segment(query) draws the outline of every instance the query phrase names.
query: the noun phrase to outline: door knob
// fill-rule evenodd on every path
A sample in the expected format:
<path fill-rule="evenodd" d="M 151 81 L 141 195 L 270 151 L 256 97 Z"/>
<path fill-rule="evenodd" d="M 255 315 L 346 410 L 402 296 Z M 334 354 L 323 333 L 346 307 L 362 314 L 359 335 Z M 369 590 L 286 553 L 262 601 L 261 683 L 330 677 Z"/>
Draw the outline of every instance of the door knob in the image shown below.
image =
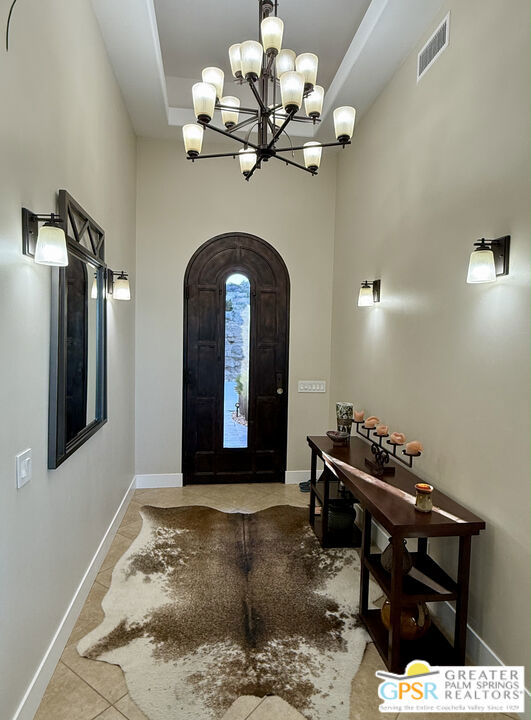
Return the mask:
<path fill-rule="evenodd" d="M 284 393 L 284 389 L 282 387 L 278 387 L 276 391 L 278 395 L 282 395 Z"/>

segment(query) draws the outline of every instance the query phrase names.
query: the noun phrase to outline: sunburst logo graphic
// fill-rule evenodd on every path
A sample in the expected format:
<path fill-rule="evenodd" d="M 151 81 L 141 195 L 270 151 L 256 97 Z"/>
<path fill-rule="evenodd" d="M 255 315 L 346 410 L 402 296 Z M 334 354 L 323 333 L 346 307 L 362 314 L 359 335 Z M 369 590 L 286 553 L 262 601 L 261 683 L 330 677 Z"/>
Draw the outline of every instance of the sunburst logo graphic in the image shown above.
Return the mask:
<path fill-rule="evenodd" d="M 414 660 L 407 665 L 404 674 L 399 674 L 389 673 L 382 671 L 376 671 L 376 677 L 388 679 L 401 680 L 409 678 L 414 678 L 425 677 L 425 676 L 438 674 L 439 670 L 432 670 L 431 666 L 428 663 L 421 660 Z"/>

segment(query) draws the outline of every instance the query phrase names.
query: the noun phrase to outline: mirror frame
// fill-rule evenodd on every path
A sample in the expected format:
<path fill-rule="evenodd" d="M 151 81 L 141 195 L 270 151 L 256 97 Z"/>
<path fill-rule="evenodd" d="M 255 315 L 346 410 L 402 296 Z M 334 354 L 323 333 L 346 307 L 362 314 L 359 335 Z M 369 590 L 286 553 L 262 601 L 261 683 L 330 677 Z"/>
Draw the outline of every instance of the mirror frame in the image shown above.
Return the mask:
<path fill-rule="evenodd" d="M 49 409 L 48 469 L 56 469 L 107 422 L 107 358 L 106 311 L 107 267 L 104 261 L 104 231 L 65 190 L 60 190 L 58 207 L 66 237 L 68 254 L 96 267 L 98 282 L 98 296 L 96 336 L 96 418 L 67 443 L 66 438 L 67 297 L 66 268 L 52 267 Z M 83 242 L 90 245 L 91 251 L 84 246 Z"/>

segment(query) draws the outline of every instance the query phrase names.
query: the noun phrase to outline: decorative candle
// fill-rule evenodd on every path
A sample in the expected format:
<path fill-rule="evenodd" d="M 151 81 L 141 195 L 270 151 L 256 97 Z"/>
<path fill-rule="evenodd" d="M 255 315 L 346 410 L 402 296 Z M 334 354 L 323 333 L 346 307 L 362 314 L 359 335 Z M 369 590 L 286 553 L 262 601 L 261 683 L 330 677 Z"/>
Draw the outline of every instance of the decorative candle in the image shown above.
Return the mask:
<path fill-rule="evenodd" d="M 381 422 L 379 418 L 375 416 L 369 416 L 365 421 L 365 427 L 368 428 L 375 428 L 378 423 Z"/>
<path fill-rule="evenodd" d="M 362 411 L 354 411 L 354 420 L 357 422 L 363 422 L 364 418 L 364 410 L 360 410 Z"/>
<path fill-rule="evenodd" d="M 433 506 L 431 495 L 434 487 L 426 483 L 418 483 L 415 485 L 416 493 L 416 498 L 415 507 L 418 511 L 427 513 L 432 511 Z"/>
<path fill-rule="evenodd" d="M 390 442 L 396 445 L 400 445 L 404 444 L 406 440 L 406 436 L 402 433 L 398 432 L 393 432 L 390 437 Z"/>
<path fill-rule="evenodd" d="M 406 454 L 411 455 L 416 455 L 420 454 L 423 450 L 422 444 L 418 441 L 411 441 L 406 443 L 405 450 Z"/>
<path fill-rule="evenodd" d="M 384 436 L 388 435 L 388 430 L 389 430 L 388 426 L 381 424 L 376 427 L 376 434 L 379 436 Z"/>
<path fill-rule="evenodd" d="M 337 430 L 340 432 L 347 432 L 350 436 L 353 416 L 353 404 L 348 402 L 336 402 L 336 408 Z"/>

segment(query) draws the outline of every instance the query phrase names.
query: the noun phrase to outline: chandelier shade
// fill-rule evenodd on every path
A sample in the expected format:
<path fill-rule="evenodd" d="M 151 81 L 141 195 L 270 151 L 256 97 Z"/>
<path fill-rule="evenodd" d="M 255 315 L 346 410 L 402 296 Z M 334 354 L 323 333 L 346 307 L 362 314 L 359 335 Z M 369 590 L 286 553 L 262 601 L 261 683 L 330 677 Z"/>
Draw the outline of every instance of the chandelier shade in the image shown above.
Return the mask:
<path fill-rule="evenodd" d="M 231 68 L 232 73 L 235 78 L 242 78 L 241 63 L 241 43 L 237 43 L 229 46 L 229 57 Z"/>
<path fill-rule="evenodd" d="M 333 114 L 335 133 L 338 141 L 346 140 L 350 140 L 353 135 L 356 111 L 353 107 L 347 106 L 343 106 L 335 109 Z"/>
<path fill-rule="evenodd" d="M 266 53 L 272 53 L 275 55 L 281 50 L 284 26 L 283 22 L 280 18 L 273 16 L 268 16 L 262 20 L 261 25 L 262 44 L 263 48 Z"/>
<path fill-rule="evenodd" d="M 235 83 L 247 86 L 246 96 L 238 97 L 239 93 L 223 95 L 225 75 L 221 68 L 210 66 L 202 70 L 202 82 L 195 83 L 192 88 L 193 106 L 197 122 L 184 125 L 182 129 L 186 155 L 191 161 L 218 158 L 238 158 L 241 172 L 247 181 L 269 161 L 278 161 L 315 176 L 320 168 L 323 148 L 350 145 L 355 123 L 355 108 L 343 107 L 334 110 L 335 141 L 319 142 L 313 139 L 316 125 L 321 122 L 321 116 L 328 111 L 324 104 L 325 89 L 317 84 L 318 56 L 310 51 L 297 55 L 294 50 L 282 47 L 285 27 L 283 21 L 277 17 L 277 0 L 257 0 L 259 8 L 258 40 L 248 40 L 230 45 L 228 50 L 231 72 Z M 205 153 L 203 147 L 204 128 L 233 140 L 233 145 L 227 152 Z M 294 133 L 305 136 L 307 142 L 297 145 L 292 142 L 292 124 L 311 123 L 310 132 Z M 221 124 L 212 122 L 217 109 L 221 114 Z M 326 32 L 326 28 L 318 28 L 319 33 Z M 290 144 L 281 142 L 284 137 Z"/>
<path fill-rule="evenodd" d="M 298 110 L 302 104 L 304 89 L 304 76 L 300 73 L 295 71 L 291 71 L 282 74 L 280 78 L 280 84 L 282 104 L 284 109 L 288 114 Z"/>
<path fill-rule="evenodd" d="M 257 155 L 255 151 L 246 148 L 242 148 L 239 152 L 240 169 L 243 175 L 248 175 L 251 171 L 256 163 L 257 159 Z"/>
<path fill-rule="evenodd" d="M 305 167 L 311 170 L 318 170 L 320 166 L 321 159 L 322 153 L 322 147 L 320 143 L 313 141 L 311 141 L 304 144 L 303 152 Z"/>
<path fill-rule="evenodd" d="M 296 71 L 302 74 L 304 78 L 305 90 L 311 90 L 316 83 L 318 64 L 318 56 L 312 53 L 302 53 L 296 57 L 295 68 L 296 66 Z"/>
<path fill-rule="evenodd" d="M 259 42 L 251 40 L 242 43 L 240 48 L 241 56 L 241 67 L 242 75 L 248 80 L 255 80 L 260 77 L 262 68 L 263 48 Z"/>
<path fill-rule="evenodd" d="M 221 111 L 222 121 L 226 128 L 229 129 L 233 127 L 238 123 L 239 116 L 240 98 L 233 96 L 225 96 L 221 99 L 220 104 L 222 107 Z M 227 107 L 233 108 L 235 109 L 227 109 Z"/>
<path fill-rule="evenodd" d="M 306 114 L 311 118 L 319 118 L 321 114 L 324 100 L 324 88 L 316 84 L 313 89 L 305 98 L 305 106 Z"/>
<path fill-rule="evenodd" d="M 276 74 L 279 78 L 284 72 L 295 71 L 295 63 L 296 55 L 294 51 L 289 49 L 282 49 L 277 56 L 275 62 L 276 70 Z"/>
<path fill-rule="evenodd" d="M 224 72 L 220 68 L 214 67 L 208 67 L 202 70 L 202 79 L 204 83 L 209 83 L 215 87 L 216 91 L 216 96 L 219 101 L 223 94 L 224 76 Z"/>
<path fill-rule="evenodd" d="M 216 99 L 216 90 L 214 86 L 209 83 L 204 82 L 200 82 L 193 85 L 192 90 L 194 110 L 197 120 L 206 123 L 210 122 L 214 114 Z"/>
<path fill-rule="evenodd" d="M 186 152 L 189 157 L 196 157 L 201 153 L 204 131 L 203 126 L 196 124 L 185 124 L 182 129 L 183 138 Z"/>

